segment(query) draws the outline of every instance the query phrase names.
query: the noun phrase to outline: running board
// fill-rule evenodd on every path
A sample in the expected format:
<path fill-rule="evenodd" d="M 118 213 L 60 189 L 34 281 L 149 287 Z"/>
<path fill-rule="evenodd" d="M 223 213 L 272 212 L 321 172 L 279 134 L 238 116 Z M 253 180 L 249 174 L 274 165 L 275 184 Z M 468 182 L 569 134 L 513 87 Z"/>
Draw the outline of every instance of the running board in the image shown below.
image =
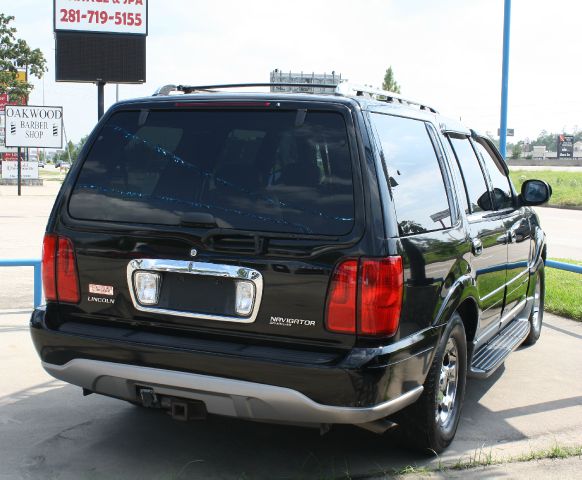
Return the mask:
<path fill-rule="evenodd" d="M 487 378 L 502 364 L 512 351 L 514 351 L 525 339 L 528 335 L 530 330 L 530 321 L 526 318 L 519 318 L 512 322 L 485 345 L 474 354 L 469 374 L 473 378 Z"/>

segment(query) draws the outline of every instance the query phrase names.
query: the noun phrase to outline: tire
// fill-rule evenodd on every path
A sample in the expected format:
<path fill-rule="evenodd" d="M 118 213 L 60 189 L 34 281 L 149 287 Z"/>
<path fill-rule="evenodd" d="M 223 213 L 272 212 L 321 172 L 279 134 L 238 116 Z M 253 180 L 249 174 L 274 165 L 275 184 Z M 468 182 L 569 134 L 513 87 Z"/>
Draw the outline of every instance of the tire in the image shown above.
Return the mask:
<path fill-rule="evenodd" d="M 545 295 L 545 278 L 544 263 L 538 269 L 535 274 L 534 303 L 529 317 L 530 327 L 530 332 L 524 341 L 522 345 L 530 346 L 535 344 L 538 340 L 541 334 L 543 319 Z"/>
<path fill-rule="evenodd" d="M 452 316 L 444 331 L 424 385 L 424 390 L 420 398 L 412 405 L 403 411 L 396 420 L 400 424 L 405 440 L 410 447 L 428 452 L 440 453 L 449 446 L 455 435 L 460 418 L 465 393 L 467 370 L 467 344 L 464 326 L 459 314 L 455 312 Z M 442 398 L 442 388 L 447 389 L 448 395 Z M 456 377 L 450 377 L 453 375 L 452 366 L 456 369 Z M 450 403 L 452 407 L 445 408 L 446 403 Z M 456 360 L 452 359 L 456 350 Z"/>

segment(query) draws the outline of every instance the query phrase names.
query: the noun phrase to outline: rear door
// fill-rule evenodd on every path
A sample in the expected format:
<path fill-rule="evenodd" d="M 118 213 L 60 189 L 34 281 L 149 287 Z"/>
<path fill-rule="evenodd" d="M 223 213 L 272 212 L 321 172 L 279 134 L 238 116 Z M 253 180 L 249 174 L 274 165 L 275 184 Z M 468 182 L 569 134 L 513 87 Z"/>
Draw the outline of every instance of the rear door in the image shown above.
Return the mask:
<path fill-rule="evenodd" d="M 458 162 L 462 175 L 467 197 L 467 216 L 472 246 L 471 266 L 474 272 L 479 298 L 480 315 L 478 336 L 480 341 L 484 341 L 493 336 L 499 330 L 499 322 L 503 308 L 506 278 L 507 250 L 506 219 L 505 215 L 495 212 L 484 172 L 468 136 L 450 133 L 448 137 Z"/>
<path fill-rule="evenodd" d="M 247 338 L 349 347 L 356 341 L 353 336 L 326 332 L 323 321 L 328 284 L 335 263 L 342 257 L 353 255 L 364 232 L 362 189 L 357 150 L 350 110 L 344 105 L 286 105 L 257 102 L 201 103 L 189 104 L 185 102 L 167 107 L 128 108 L 114 112 L 106 119 L 76 173 L 68 205 L 63 208 L 58 233 L 74 240 L 83 301 L 75 308 L 62 307 L 65 314 L 92 321 L 129 324 L 137 328 L 155 328 Z"/>
<path fill-rule="evenodd" d="M 497 157 L 494 148 L 486 138 L 475 138 L 474 146 L 486 169 L 490 179 L 495 207 L 498 214 L 504 221 L 506 233 L 506 240 L 508 247 L 508 256 L 506 282 L 506 294 L 504 312 L 504 318 L 508 321 L 513 318 L 513 311 L 524 305 L 529 279 L 529 262 L 531 238 L 531 229 L 524 207 L 518 208 L 508 176 L 501 159 Z"/>

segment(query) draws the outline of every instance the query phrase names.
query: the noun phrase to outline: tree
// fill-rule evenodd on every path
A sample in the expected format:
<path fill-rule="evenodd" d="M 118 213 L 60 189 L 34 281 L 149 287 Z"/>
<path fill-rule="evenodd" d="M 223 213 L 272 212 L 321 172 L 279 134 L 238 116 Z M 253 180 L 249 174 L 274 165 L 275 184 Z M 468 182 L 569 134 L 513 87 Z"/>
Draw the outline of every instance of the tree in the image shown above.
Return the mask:
<path fill-rule="evenodd" d="M 27 98 L 34 86 L 27 81 L 21 81 L 18 77 L 18 69 L 25 69 L 27 76 L 30 74 L 40 79 L 47 70 L 46 61 L 42 52 L 40 49 L 31 49 L 25 40 L 15 38 L 16 28 L 9 26 L 15 17 L 0 13 L 0 94 L 9 93 L 12 98 Z"/>
<path fill-rule="evenodd" d="M 519 159 L 523 152 L 521 142 L 518 142 L 514 147 L 513 145 L 511 158 L 514 159 Z"/>
<path fill-rule="evenodd" d="M 401 93 L 400 85 L 395 81 L 394 74 L 391 66 L 390 65 L 385 74 L 384 79 L 382 86 L 382 89 L 396 93 Z"/>
<path fill-rule="evenodd" d="M 64 150 L 57 152 L 54 158 L 54 162 L 61 161 L 69 162 L 69 158 L 73 164 L 77 159 L 80 153 L 88 138 L 88 135 L 86 135 L 75 145 L 71 140 L 67 143 Z"/>

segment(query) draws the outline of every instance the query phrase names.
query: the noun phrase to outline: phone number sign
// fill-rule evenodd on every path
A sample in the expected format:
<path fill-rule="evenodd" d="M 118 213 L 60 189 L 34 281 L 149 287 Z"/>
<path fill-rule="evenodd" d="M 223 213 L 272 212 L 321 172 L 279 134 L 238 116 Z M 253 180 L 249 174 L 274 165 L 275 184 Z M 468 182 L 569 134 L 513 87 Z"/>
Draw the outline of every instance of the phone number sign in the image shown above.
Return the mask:
<path fill-rule="evenodd" d="M 147 0 L 54 0 L 54 31 L 63 31 L 125 34 L 148 35 L 148 15 Z"/>

